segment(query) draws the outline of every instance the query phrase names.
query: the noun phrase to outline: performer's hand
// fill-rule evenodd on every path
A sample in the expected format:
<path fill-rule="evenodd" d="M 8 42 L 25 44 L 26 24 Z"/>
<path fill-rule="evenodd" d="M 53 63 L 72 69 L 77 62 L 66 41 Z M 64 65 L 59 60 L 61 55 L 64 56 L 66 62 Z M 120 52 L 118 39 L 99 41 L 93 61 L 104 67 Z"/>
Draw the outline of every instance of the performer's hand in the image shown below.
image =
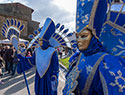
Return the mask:
<path fill-rule="evenodd" d="M 21 59 L 24 57 L 20 54 L 17 54 L 18 62 L 22 60 Z"/>

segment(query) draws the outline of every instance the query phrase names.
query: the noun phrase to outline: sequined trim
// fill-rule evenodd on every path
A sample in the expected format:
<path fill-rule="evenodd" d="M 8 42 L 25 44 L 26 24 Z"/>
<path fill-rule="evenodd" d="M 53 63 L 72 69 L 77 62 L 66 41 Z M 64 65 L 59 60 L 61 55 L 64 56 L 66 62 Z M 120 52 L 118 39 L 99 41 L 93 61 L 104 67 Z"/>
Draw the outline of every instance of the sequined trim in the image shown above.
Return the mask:
<path fill-rule="evenodd" d="M 108 24 L 113 27 L 114 27 L 124 33 L 125 33 L 125 28 L 122 27 L 110 21 L 107 21 L 103 24 L 106 25 L 104 24 Z"/>
<path fill-rule="evenodd" d="M 78 84 L 77 77 L 78 79 L 79 75 L 80 71 L 79 71 L 77 66 L 79 63 L 81 55 L 81 52 L 78 58 L 78 60 L 76 66 L 73 67 L 73 68 L 67 77 L 65 85 L 65 88 L 63 90 L 63 94 L 66 95 L 75 95 L 73 92 L 76 88 Z"/>
<path fill-rule="evenodd" d="M 108 87 L 106 83 L 105 79 L 100 71 L 99 72 L 100 76 L 103 89 L 104 95 L 108 95 Z"/>
<path fill-rule="evenodd" d="M 125 84 L 124 83 L 125 83 L 125 78 L 122 76 L 122 72 L 119 69 L 117 72 L 118 75 L 115 74 L 114 72 L 111 71 L 109 71 L 110 75 L 116 78 L 115 79 L 114 82 L 112 82 L 109 84 L 110 85 L 114 87 L 114 86 L 118 86 L 119 89 L 119 92 L 123 92 L 123 89 L 125 89 Z M 121 82 L 119 82 L 119 79 Z M 123 82 L 121 83 L 121 82 Z M 123 84 L 122 84 L 123 83 Z"/>
<path fill-rule="evenodd" d="M 89 25 L 88 25 L 90 29 L 91 29 L 95 28 L 93 26 L 94 22 L 95 14 L 97 7 L 97 6 L 99 2 L 99 0 L 95 0 L 93 5 L 90 18 Z"/>
<path fill-rule="evenodd" d="M 82 90 L 82 94 L 84 95 L 88 95 L 89 90 L 93 80 L 95 74 L 98 67 L 100 63 L 103 59 L 105 55 L 109 55 L 106 53 L 104 54 L 98 59 L 96 63 L 93 67 L 93 68 L 86 81 L 84 89 Z"/>
<path fill-rule="evenodd" d="M 31 62 L 29 58 L 28 61 L 32 67 L 33 66 L 34 66 Z"/>

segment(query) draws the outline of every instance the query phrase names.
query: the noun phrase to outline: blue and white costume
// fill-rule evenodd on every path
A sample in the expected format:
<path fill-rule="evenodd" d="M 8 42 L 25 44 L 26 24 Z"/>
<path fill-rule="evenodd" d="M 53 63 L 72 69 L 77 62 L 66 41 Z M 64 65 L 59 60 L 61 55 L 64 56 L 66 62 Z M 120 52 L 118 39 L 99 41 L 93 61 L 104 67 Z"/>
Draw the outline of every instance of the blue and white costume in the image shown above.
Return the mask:
<path fill-rule="evenodd" d="M 95 38 L 95 36 L 93 36 L 87 49 L 83 51 L 80 51 L 80 55 L 78 56 L 78 60 L 75 66 L 72 67 L 67 74 L 65 86 L 63 90 L 63 95 L 124 95 L 125 91 L 125 59 L 119 56 L 115 56 L 108 53 L 106 48 L 104 48 L 100 41 Z M 96 31 L 96 36 L 99 37 L 100 32 L 102 24 L 104 23 L 104 20 L 99 22 L 98 24 L 98 22 L 101 18 L 105 18 L 106 16 L 106 5 L 108 0 L 77 0 L 77 24 L 77 32 L 80 32 L 81 29 L 87 25 L 88 25 L 89 28 L 93 30 L 94 28 Z M 112 43 L 111 43 L 107 45 L 112 45 Z M 89 10 L 84 10 L 87 8 Z M 98 26 L 99 23 L 99 28 Z M 96 5 L 96 9 L 95 7 Z"/>
<path fill-rule="evenodd" d="M 49 43 L 49 40 L 51 36 L 55 31 L 55 26 L 53 21 L 49 18 L 48 17 L 41 31 L 36 37 L 37 37 L 43 40 L 43 42 L 42 46 L 39 46 L 39 47 L 35 49 L 35 52 L 32 57 L 24 57 L 20 55 L 18 55 L 18 57 L 20 60 L 18 65 L 17 70 L 18 73 L 22 73 L 22 72 L 27 70 L 33 67 L 34 66 L 36 66 L 36 70 L 35 83 L 35 95 L 57 95 L 58 78 L 59 71 L 59 67 L 57 51 L 56 52 L 55 48 L 51 47 Z M 31 42 L 34 42 L 34 38 L 33 40 Z M 30 43 L 32 44 L 34 43 Z"/>

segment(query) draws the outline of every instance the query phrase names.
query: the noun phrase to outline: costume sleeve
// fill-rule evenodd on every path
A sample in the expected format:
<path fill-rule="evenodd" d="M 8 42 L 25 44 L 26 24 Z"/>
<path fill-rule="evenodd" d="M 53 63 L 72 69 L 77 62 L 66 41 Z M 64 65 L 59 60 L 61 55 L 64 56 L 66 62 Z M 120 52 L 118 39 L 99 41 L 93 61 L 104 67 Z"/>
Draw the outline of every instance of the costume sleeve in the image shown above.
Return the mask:
<path fill-rule="evenodd" d="M 105 56 L 103 61 L 100 65 L 99 70 L 100 77 L 103 89 L 104 95 L 124 95 L 125 89 L 125 72 L 124 74 L 125 70 L 124 67 L 122 63 L 123 62 L 124 62 L 122 58 L 122 60 L 115 56 L 110 55 L 106 55 L 108 56 Z"/>
<path fill-rule="evenodd" d="M 54 66 L 52 66 L 53 68 L 53 72 L 51 78 L 51 83 L 52 87 L 53 95 L 56 95 L 57 91 L 58 81 L 59 69 L 59 65 L 57 52 L 53 52 L 55 53 L 53 54 L 51 62 L 53 63 L 50 63 Z"/>
<path fill-rule="evenodd" d="M 79 56 L 80 52 L 76 52 L 73 54 L 74 55 L 70 57 L 69 61 L 71 64 L 74 59 L 75 61 L 75 57 Z"/>
<path fill-rule="evenodd" d="M 17 56 L 19 60 L 17 67 L 17 71 L 20 75 L 23 71 L 25 71 L 31 68 L 35 65 L 35 55 L 34 53 L 32 57 L 25 57 L 19 54 Z"/>

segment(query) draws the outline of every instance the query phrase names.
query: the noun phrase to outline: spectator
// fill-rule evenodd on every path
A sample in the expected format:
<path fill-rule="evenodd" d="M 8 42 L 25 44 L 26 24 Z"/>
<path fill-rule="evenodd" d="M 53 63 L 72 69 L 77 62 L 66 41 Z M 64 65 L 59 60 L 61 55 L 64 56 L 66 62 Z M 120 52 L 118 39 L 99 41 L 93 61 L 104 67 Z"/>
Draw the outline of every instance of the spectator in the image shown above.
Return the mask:
<path fill-rule="evenodd" d="M 26 57 L 31 57 L 32 56 L 30 51 L 28 51 L 26 55 Z"/>
<path fill-rule="evenodd" d="M 7 46 L 5 48 L 4 60 L 5 62 L 5 70 L 8 71 L 8 67 L 7 56 L 7 52 L 6 54 L 7 50 L 11 47 Z"/>
<path fill-rule="evenodd" d="M 0 57 L 0 76 L 3 76 L 2 70 L 3 64 L 3 60 L 1 56 Z M 0 79 L 0 84 L 4 84 L 3 83 Z"/>
<path fill-rule="evenodd" d="M 13 52 L 14 51 L 13 59 L 12 64 L 13 64 L 12 67 L 11 71 L 12 69 L 12 75 L 11 73 L 12 76 L 16 74 L 15 73 L 17 66 L 18 63 L 17 52 L 15 52 L 16 50 L 14 48 Z"/>
<path fill-rule="evenodd" d="M 13 60 L 14 50 L 13 52 L 14 47 L 11 45 L 9 49 L 7 50 L 5 56 L 6 54 L 7 67 L 8 65 L 7 69 L 8 67 L 8 72 L 9 74 L 11 70 L 12 72 L 13 62 L 12 64 Z"/>
<path fill-rule="evenodd" d="M 59 54 L 60 58 L 62 58 L 63 48 L 61 47 L 59 47 Z"/>

